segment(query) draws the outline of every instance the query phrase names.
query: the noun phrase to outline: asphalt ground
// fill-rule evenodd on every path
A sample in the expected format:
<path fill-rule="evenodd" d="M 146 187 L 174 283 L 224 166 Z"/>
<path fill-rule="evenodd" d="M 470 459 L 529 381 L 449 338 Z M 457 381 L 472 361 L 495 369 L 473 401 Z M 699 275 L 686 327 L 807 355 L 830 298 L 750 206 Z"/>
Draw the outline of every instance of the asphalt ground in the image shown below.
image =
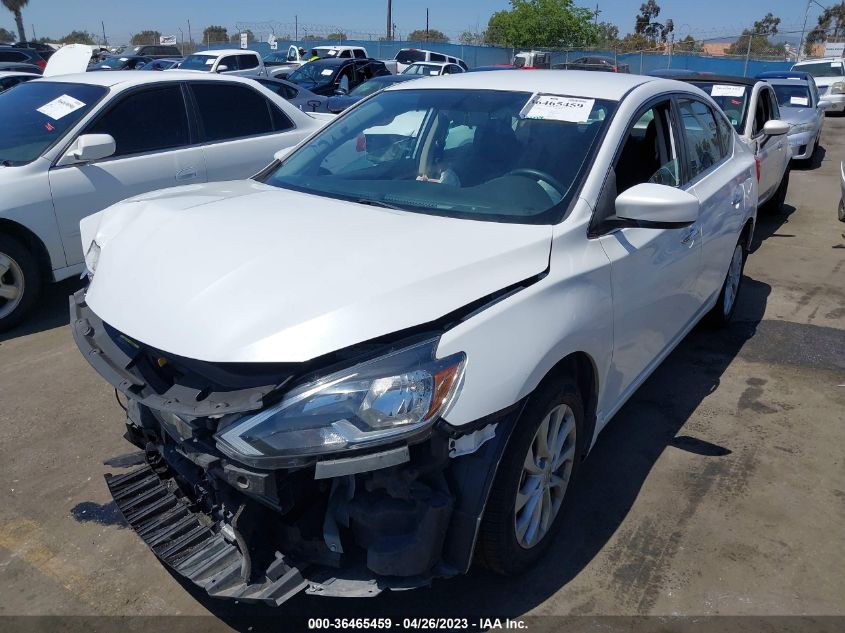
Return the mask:
<path fill-rule="evenodd" d="M 130 630 L 258 630 L 269 621 L 271 630 L 306 628 L 306 617 L 361 617 L 468 616 L 477 630 L 479 617 L 522 618 L 558 629 L 571 622 L 589 622 L 603 630 L 602 616 L 756 616 L 728 620 L 744 630 L 761 630 L 763 616 L 781 624 L 794 621 L 779 616 L 845 616 L 845 413 L 845 225 L 836 220 L 845 118 L 828 118 L 817 158 L 811 165 L 794 167 L 784 212 L 760 216 L 753 252 L 748 259 L 735 322 L 725 331 L 696 328 L 616 416 L 599 438 L 575 485 L 559 538 L 539 566 L 519 578 L 501 578 L 481 570 L 416 591 L 389 593 L 370 599 L 331 599 L 300 596 L 276 610 L 212 600 L 173 577 L 121 520 L 105 488 L 103 460 L 132 450 L 122 437 L 122 415 L 111 389 L 78 354 L 67 325 L 67 297 L 80 283 L 72 280 L 48 288 L 34 319 L 0 339 L 0 616 L 55 616 L 54 620 L 0 618 L 0 629 L 73 626 Z M 845 628 L 845 618 L 814 620 L 813 630 Z M 69 616 L 126 616 L 117 619 Z"/>

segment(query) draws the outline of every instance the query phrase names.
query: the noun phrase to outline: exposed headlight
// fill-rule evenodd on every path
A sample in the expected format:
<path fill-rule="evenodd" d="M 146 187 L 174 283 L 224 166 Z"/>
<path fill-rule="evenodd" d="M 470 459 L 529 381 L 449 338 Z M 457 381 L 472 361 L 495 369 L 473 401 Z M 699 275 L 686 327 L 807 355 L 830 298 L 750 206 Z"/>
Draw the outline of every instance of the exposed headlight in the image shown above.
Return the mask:
<path fill-rule="evenodd" d="M 832 84 L 829 89 L 829 94 L 841 94 L 845 93 L 845 82 L 838 81 Z"/>
<path fill-rule="evenodd" d="M 436 339 L 427 341 L 332 374 L 294 389 L 278 404 L 258 413 L 238 420 L 217 433 L 218 449 L 236 459 L 261 468 L 291 458 L 367 447 L 392 441 L 421 431 L 446 412 L 461 386 L 466 355 L 459 353 L 440 360 L 435 358 Z"/>
<path fill-rule="evenodd" d="M 94 276 L 100 255 L 101 249 L 100 245 L 93 239 L 85 255 L 84 259 L 88 274 L 89 279 Z"/>
<path fill-rule="evenodd" d="M 792 126 L 791 130 L 791 134 L 797 134 L 812 131 L 814 128 L 814 123 L 804 123 L 802 124 L 797 124 Z"/>

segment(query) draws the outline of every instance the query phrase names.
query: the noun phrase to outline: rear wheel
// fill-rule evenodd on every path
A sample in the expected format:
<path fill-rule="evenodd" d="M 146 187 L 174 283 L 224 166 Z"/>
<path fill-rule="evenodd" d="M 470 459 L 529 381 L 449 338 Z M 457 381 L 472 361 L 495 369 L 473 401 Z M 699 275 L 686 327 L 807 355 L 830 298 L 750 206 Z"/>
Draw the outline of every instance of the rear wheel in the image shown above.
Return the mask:
<path fill-rule="evenodd" d="M 40 293 L 41 281 L 38 266 L 35 259 L 29 251 L 17 241 L 5 235 L 0 235 L 0 331 L 8 330 L 18 324 L 31 309 Z"/>
<path fill-rule="evenodd" d="M 707 316 L 707 320 L 714 326 L 724 326 L 730 323 L 735 310 L 742 279 L 746 253 L 741 239 L 735 247 L 729 267 L 719 297 L 716 304 Z"/>
<path fill-rule="evenodd" d="M 845 203 L 841 198 L 838 208 L 838 217 L 839 221 L 844 222 L 845 222 Z"/>
<path fill-rule="evenodd" d="M 499 466 L 481 526 L 478 550 L 479 562 L 489 569 L 504 574 L 518 574 L 535 562 L 549 545 L 559 527 L 566 494 L 577 472 L 584 441 L 583 427 L 584 411 L 581 397 L 572 380 L 565 380 L 541 388 L 533 395 L 521 417 Z"/>

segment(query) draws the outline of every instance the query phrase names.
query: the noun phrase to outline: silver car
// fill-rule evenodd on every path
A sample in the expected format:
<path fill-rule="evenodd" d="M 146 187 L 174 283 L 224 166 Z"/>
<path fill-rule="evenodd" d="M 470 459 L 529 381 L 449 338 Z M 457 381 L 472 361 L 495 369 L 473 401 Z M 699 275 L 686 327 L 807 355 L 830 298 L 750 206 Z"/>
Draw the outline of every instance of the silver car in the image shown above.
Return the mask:
<path fill-rule="evenodd" d="M 806 80 L 788 78 L 790 79 L 768 79 L 776 94 L 781 118 L 790 124 L 790 130 L 787 137 L 791 148 L 793 160 L 812 160 L 820 139 L 824 120 L 824 111 L 833 105 L 827 100 L 820 100 L 817 89 Z"/>

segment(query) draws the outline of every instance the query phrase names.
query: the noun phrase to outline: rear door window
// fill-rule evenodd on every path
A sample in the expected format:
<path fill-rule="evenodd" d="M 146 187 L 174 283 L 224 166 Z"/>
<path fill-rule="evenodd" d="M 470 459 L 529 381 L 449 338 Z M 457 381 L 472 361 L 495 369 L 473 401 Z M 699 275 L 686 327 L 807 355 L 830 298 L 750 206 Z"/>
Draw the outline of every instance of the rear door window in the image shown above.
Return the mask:
<path fill-rule="evenodd" d="M 259 64 L 257 56 L 253 55 L 239 55 L 239 68 L 242 70 L 247 70 L 251 69 L 256 68 Z"/>
<path fill-rule="evenodd" d="M 687 162 L 691 178 L 694 178 L 722 160 L 723 154 L 716 121 L 713 113 L 707 105 L 700 101 L 688 99 L 679 99 L 678 104 L 682 127 L 686 141 L 687 155 Z"/>
<path fill-rule="evenodd" d="M 15 51 L 0 51 L 0 61 L 5 62 L 26 62 L 29 58 L 25 54 Z"/>
<path fill-rule="evenodd" d="M 226 71 L 233 71 L 239 69 L 238 62 L 238 56 L 233 55 L 224 57 L 219 62 L 217 70 L 219 71 L 221 66 L 226 66 Z"/>
<path fill-rule="evenodd" d="M 189 131 L 186 109 L 181 89 L 177 84 L 146 89 L 122 97 L 86 129 L 85 133 L 110 134 L 116 141 L 116 150 L 114 156 L 120 156 L 159 151 L 185 146 L 189 144 Z"/>
<path fill-rule="evenodd" d="M 198 108 L 199 117 L 203 132 L 205 142 L 217 142 L 246 137 L 272 133 L 292 128 L 294 123 L 262 95 L 245 86 L 230 84 L 203 83 L 190 85 Z"/>
<path fill-rule="evenodd" d="M 445 62 L 446 60 L 446 56 L 442 54 L 436 53 L 431 53 L 429 57 L 430 62 L 431 61 L 438 62 Z"/>

